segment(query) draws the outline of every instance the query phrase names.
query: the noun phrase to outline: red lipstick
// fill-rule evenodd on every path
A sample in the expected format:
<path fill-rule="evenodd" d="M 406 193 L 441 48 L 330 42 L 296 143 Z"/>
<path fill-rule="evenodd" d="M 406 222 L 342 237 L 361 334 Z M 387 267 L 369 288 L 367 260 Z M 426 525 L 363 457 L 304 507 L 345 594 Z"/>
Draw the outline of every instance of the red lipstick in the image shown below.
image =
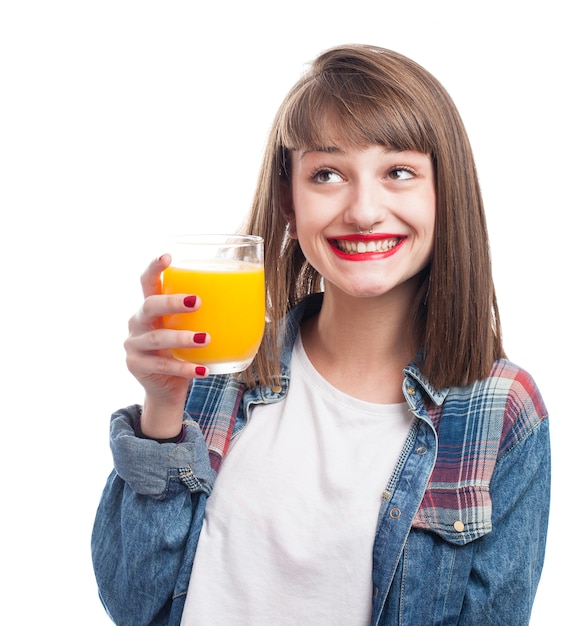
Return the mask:
<path fill-rule="evenodd" d="M 379 260 L 387 258 L 395 254 L 405 241 L 406 237 L 402 235 L 376 233 L 374 234 L 359 234 L 349 235 L 328 239 L 328 242 L 333 252 L 341 259 L 351 261 L 362 261 Z"/>

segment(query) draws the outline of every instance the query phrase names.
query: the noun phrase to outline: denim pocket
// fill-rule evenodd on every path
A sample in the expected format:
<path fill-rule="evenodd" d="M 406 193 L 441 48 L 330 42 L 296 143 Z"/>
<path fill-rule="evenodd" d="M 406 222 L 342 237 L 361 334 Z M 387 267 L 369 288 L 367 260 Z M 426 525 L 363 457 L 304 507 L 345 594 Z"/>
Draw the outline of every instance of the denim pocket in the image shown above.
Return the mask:
<path fill-rule="evenodd" d="M 487 486 L 463 486 L 447 487 L 442 485 L 432 487 L 431 483 L 424 495 L 422 502 L 413 520 L 412 527 L 432 531 L 448 542 L 457 545 L 464 545 L 492 531 L 492 507 L 489 489 Z"/>

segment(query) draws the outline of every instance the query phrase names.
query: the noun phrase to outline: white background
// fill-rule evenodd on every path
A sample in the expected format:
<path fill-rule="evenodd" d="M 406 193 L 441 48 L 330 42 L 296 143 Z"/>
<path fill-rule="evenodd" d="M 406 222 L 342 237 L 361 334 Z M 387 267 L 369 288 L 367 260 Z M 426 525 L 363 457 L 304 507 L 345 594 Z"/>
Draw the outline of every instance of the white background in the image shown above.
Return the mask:
<path fill-rule="evenodd" d="M 549 619 L 571 622 L 579 612 L 580 583 L 567 564 L 581 562 L 579 473 L 581 436 L 580 363 L 580 216 L 582 208 L 581 46 L 574 1 L 497 1 L 479 3 L 450 0 L 318 2 L 197 2 L 19 0 L 0 4 L 0 159 L 2 384 L 1 495 L 2 499 L 1 612 L 15 610 L 9 624 L 109 624 L 98 600 L 90 561 L 89 540 L 95 508 L 111 464 L 107 439 L 109 415 L 114 409 L 141 400 L 140 390 L 125 369 L 123 347 L 127 320 L 140 303 L 139 275 L 149 260 L 159 253 L 165 233 L 235 229 L 249 207 L 266 135 L 277 106 L 306 64 L 325 48 L 357 41 L 396 49 L 423 64 L 441 80 L 458 105 L 473 144 L 485 198 L 506 347 L 511 358 L 535 375 L 551 414 L 554 461 L 552 513 L 547 560 L 531 624 L 547 626 Z"/>

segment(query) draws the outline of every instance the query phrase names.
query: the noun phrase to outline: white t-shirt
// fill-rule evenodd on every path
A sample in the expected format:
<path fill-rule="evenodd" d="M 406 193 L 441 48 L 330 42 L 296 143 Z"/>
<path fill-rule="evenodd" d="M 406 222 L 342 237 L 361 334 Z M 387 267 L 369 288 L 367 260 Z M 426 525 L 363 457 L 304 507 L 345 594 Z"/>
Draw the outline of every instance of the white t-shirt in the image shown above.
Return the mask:
<path fill-rule="evenodd" d="M 408 411 L 406 403 L 392 405 L 374 404 L 350 397 L 333 387 L 313 368 L 298 337 L 293 350 L 289 393 L 284 401 L 255 407 L 245 428 L 233 442 L 221 466 L 212 495 L 208 499 L 181 626 L 320 626 L 324 624 L 369 625 L 372 600 L 372 551 L 382 493 L 395 466 L 414 418 Z"/>

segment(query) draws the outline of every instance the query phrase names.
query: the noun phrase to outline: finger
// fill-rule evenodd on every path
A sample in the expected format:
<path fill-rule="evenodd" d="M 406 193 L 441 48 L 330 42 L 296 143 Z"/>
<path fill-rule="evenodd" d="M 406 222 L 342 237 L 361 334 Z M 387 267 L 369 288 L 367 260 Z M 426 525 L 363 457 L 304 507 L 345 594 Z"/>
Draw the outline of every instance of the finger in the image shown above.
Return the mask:
<path fill-rule="evenodd" d="M 139 335 L 130 335 L 125 341 L 124 346 L 128 355 L 137 354 L 139 358 L 145 353 L 165 351 L 173 349 L 187 349 L 204 347 L 208 345 L 211 339 L 209 334 L 203 331 L 199 331 L 195 332 L 189 331 L 162 329 L 155 329 Z"/>
<path fill-rule="evenodd" d="M 197 311 L 201 305 L 201 299 L 193 294 L 166 294 L 164 295 L 154 295 L 145 299 L 141 308 L 143 310 L 144 316 L 150 319 L 172 314 L 191 313 Z"/>
<path fill-rule="evenodd" d="M 161 281 L 160 276 L 162 271 L 166 269 L 171 264 L 171 256 L 168 254 L 164 254 L 152 261 L 143 273 L 141 279 L 142 290 L 145 297 L 155 294 L 159 294 L 161 291 Z"/>
<path fill-rule="evenodd" d="M 208 376 L 208 369 L 206 366 L 188 362 L 180 361 L 170 356 L 151 354 L 145 357 L 135 358 L 135 355 L 128 355 L 126 362 L 128 369 L 138 380 L 145 381 L 158 376 L 167 377 L 174 377 L 187 379 L 196 378 L 202 378 Z"/>
<path fill-rule="evenodd" d="M 191 313 L 198 310 L 201 305 L 201 299 L 192 294 L 177 294 L 163 295 L 159 294 L 147 297 L 138 311 L 129 321 L 128 326 L 131 334 L 144 332 L 147 328 L 160 327 L 159 318 L 168 315 L 186 313 Z"/>

